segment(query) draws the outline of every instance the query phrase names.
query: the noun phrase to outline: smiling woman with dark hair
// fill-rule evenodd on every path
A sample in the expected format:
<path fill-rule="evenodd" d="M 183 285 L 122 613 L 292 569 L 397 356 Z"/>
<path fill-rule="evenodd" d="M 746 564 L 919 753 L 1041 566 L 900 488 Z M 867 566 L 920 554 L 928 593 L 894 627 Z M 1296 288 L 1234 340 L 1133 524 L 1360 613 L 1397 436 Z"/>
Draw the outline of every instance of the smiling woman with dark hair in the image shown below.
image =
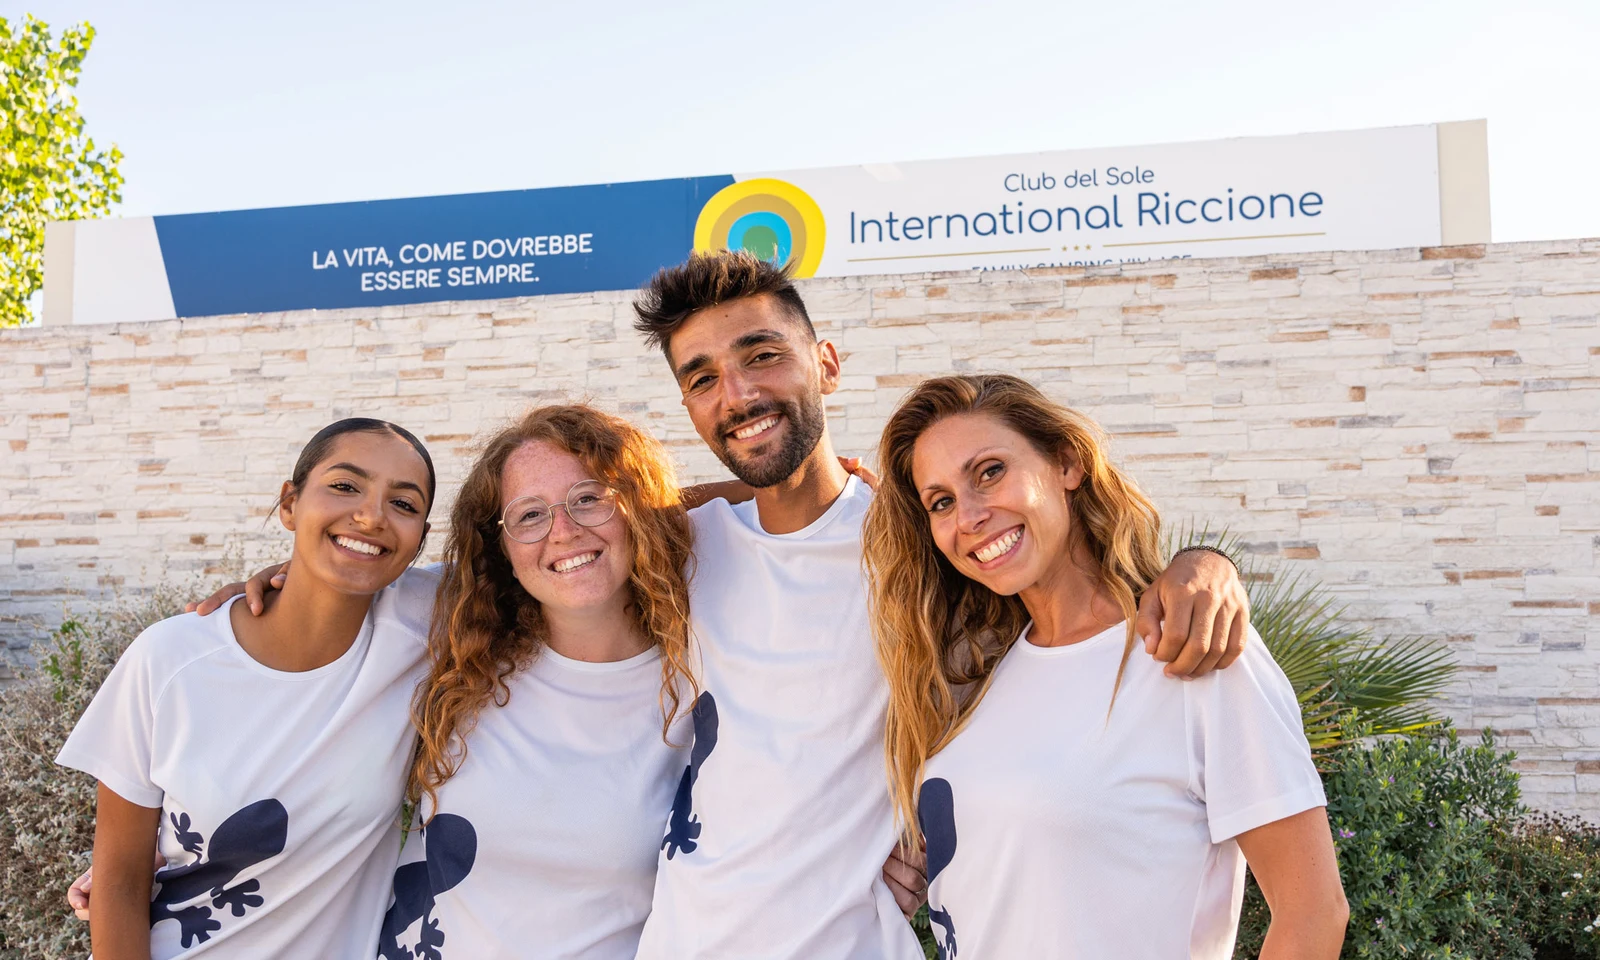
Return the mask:
<path fill-rule="evenodd" d="M 94 955 L 104 960 L 213 954 L 233 957 L 370 955 L 400 843 L 395 821 L 412 740 L 402 718 L 415 683 L 436 577 L 407 569 L 421 550 L 436 484 L 431 459 L 414 435 L 382 421 L 353 418 L 327 426 L 308 442 L 278 500 L 278 519 L 293 534 L 295 575 L 256 618 L 236 603 L 209 620 L 190 613 L 152 625 L 130 645 L 65 744 L 57 761 L 99 779 L 94 855 L 98 877 L 90 915 Z M 152 878 L 150 866 L 158 845 L 167 865 Z"/>

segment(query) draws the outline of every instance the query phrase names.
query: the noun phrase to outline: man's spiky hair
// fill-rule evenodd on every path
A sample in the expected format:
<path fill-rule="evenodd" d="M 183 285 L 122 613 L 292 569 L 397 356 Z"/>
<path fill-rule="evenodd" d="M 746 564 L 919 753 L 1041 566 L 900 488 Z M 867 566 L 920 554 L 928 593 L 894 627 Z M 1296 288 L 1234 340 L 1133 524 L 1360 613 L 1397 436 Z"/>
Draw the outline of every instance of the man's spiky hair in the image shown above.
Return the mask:
<path fill-rule="evenodd" d="M 741 250 L 693 254 L 681 264 L 660 270 L 644 287 L 633 305 L 637 318 L 633 327 L 645 337 L 647 344 L 666 353 L 671 336 L 690 316 L 702 310 L 732 301 L 769 294 L 788 308 L 814 341 L 816 334 L 803 301 L 793 283 L 789 266 L 781 267 Z"/>

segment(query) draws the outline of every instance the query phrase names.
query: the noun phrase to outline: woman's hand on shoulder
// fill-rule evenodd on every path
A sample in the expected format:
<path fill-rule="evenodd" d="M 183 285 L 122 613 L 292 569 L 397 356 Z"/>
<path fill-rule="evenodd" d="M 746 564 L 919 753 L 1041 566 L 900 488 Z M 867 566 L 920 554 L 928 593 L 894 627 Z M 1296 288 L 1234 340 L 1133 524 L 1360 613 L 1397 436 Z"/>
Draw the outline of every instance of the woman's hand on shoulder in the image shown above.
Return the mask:
<path fill-rule="evenodd" d="M 846 471 L 862 480 L 871 490 L 876 491 L 880 485 L 881 479 L 873 470 L 865 466 L 861 458 L 841 456 L 837 458 L 841 465 Z"/>
<path fill-rule="evenodd" d="M 682 488 L 680 495 L 684 508 L 692 509 L 719 498 L 734 504 L 746 502 L 755 496 L 755 488 L 737 479 L 696 484 Z M 880 481 L 878 475 L 863 464 L 861 458 L 840 456 L 837 460 L 847 472 L 861 479 L 871 489 L 876 491 Z M 242 585 L 234 584 L 215 595 L 224 600 L 240 591 L 224 592 Z"/>
<path fill-rule="evenodd" d="M 682 488 L 680 492 L 680 497 L 685 509 L 693 509 L 717 499 L 724 499 L 731 503 L 741 503 L 754 498 L 754 488 L 736 479 L 697 484 Z"/>
<path fill-rule="evenodd" d="M 196 612 L 203 616 L 212 614 L 230 599 L 241 594 L 246 595 L 246 603 L 253 615 L 259 615 L 263 612 L 266 594 L 274 590 L 281 590 L 286 582 L 291 562 L 285 562 L 262 569 L 244 583 L 230 583 L 199 602 L 191 601 L 185 605 L 185 612 Z"/>

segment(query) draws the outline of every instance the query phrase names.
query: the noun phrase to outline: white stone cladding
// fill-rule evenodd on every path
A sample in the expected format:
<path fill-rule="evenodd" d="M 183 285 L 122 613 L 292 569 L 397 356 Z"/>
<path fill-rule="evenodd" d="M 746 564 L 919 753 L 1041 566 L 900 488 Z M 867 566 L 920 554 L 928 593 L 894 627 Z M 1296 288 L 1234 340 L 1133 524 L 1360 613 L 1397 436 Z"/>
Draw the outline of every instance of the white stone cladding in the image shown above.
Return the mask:
<path fill-rule="evenodd" d="M 1516 750 L 1530 802 L 1600 815 L 1600 239 L 1464 247 L 1155 262 L 1119 266 L 803 280 L 801 287 L 820 333 L 840 346 L 845 377 L 827 405 L 840 450 L 871 455 L 884 417 L 918 378 L 949 371 L 1014 371 L 1097 418 L 1115 435 L 1115 454 L 1157 500 L 1169 522 L 1227 526 L 1256 554 L 1281 556 L 1331 589 L 1353 618 L 1385 634 L 1424 634 L 1448 643 L 1464 668 L 1445 706 L 1463 729 L 1493 725 Z M 301 443 L 330 419 L 357 414 L 393 419 L 425 437 L 438 463 L 443 495 L 433 518 L 441 522 L 476 437 L 530 404 L 583 397 L 646 424 L 675 451 L 687 482 L 723 475 L 693 432 L 660 356 L 645 350 L 631 329 L 631 291 L 594 294 L 0 332 L 4 406 L 0 425 L 0 630 L 16 643 L 29 631 L 9 617 L 55 623 L 67 609 L 161 579 L 284 555 L 288 538 L 265 514 Z"/>

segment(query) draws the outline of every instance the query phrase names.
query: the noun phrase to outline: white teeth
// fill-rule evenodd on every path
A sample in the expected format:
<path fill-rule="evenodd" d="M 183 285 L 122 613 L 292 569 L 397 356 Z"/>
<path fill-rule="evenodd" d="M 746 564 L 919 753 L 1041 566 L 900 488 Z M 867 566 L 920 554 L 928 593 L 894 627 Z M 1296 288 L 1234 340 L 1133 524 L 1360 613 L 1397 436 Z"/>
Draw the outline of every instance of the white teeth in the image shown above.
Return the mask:
<path fill-rule="evenodd" d="M 356 552 L 376 556 L 383 552 L 381 547 L 343 536 L 334 536 L 335 542 L 341 546 Z"/>
<path fill-rule="evenodd" d="M 559 561 L 552 566 L 556 573 L 569 572 L 592 562 L 599 557 L 599 552 L 592 552 Z"/>
<path fill-rule="evenodd" d="M 778 417 L 773 415 L 742 428 L 734 432 L 734 437 L 741 440 L 750 438 L 770 428 L 777 423 Z"/>
<path fill-rule="evenodd" d="M 1018 529 L 988 544 L 973 553 L 980 563 L 987 562 L 1005 553 L 1019 541 L 1022 531 Z"/>

